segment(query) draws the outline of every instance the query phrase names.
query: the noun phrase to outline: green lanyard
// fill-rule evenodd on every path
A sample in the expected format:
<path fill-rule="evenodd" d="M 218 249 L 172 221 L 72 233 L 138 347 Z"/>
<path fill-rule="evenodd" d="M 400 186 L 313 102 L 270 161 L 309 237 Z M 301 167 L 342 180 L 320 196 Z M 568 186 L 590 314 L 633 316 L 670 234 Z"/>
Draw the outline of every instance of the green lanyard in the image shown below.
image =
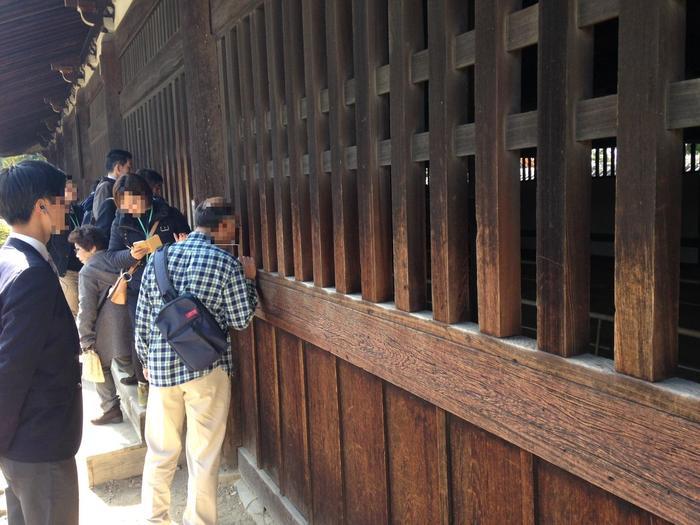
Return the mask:
<path fill-rule="evenodd" d="M 80 225 L 77 220 L 74 216 L 72 212 L 69 213 L 69 218 L 72 223 L 76 229 L 80 227 Z"/>
<path fill-rule="evenodd" d="M 150 238 L 150 236 L 149 232 L 143 224 L 140 217 L 136 217 L 145 235 L 146 239 L 146 240 Z M 153 208 L 151 208 L 150 211 L 148 222 L 147 224 L 150 226 L 152 218 L 153 212 Z"/>

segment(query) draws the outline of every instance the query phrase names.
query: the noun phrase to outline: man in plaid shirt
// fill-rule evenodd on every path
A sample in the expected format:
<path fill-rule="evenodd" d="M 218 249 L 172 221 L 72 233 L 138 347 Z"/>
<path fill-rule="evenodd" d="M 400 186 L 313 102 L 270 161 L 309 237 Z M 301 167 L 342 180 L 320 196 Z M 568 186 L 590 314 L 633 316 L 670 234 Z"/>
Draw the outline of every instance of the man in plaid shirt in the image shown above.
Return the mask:
<path fill-rule="evenodd" d="M 186 367 L 155 326 L 156 317 L 164 304 L 156 282 L 152 257 L 144 271 L 136 315 L 136 348 L 150 386 L 146 417 L 145 437 L 148 448 L 143 472 L 142 502 L 148 523 L 169 523 L 170 486 L 181 450 L 181 434 L 186 414 L 187 426 L 186 452 L 189 476 L 187 505 L 182 524 L 214 524 L 217 518 L 216 505 L 218 474 L 230 400 L 231 348 L 207 370 L 194 372 Z M 240 330 L 249 325 L 258 301 L 255 285 L 256 269 L 254 259 L 247 257 L 237 259 L 212 243 L 228 243 L 234 238 L 235 222 L 230 208 L 220 199 L 209 199 L 198 205 L 195 214 L 195 231 L 185 240 L 168 248 L 168 269 L 173 286 L 178 293 L 189 292 L 200 300 L 215 317 L 222 328 L 231 327 Z"/>

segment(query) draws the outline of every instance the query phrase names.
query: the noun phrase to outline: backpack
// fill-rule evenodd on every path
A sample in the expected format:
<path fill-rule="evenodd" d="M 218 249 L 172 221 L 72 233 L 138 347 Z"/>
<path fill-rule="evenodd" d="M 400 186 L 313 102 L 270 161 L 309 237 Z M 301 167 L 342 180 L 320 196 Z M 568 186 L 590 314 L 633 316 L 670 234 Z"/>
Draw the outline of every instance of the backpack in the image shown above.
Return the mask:
<path fill-rule="evenodd" d="M 157 314 L 156 325 L 164 338 L 190 371 L 200 371 L 208 369 L 228 348 L 227 334 L 220 326 L 214 317 L 199 299 L 189 293 L 178 294 L 170 280 L 167 263 L 168 259 L 167 255 L 168 245 L 155 252 L 153 263 L 158 288 L 165 304 Z"/>
<path fill-rule="evenodd" d="M 93 190 L 88 197 L 81 202 L 79 206 L 83 209 L 83 214 L 82 225 L 94 225 L 93 215 L 92 211 L 95 193 Z"/>

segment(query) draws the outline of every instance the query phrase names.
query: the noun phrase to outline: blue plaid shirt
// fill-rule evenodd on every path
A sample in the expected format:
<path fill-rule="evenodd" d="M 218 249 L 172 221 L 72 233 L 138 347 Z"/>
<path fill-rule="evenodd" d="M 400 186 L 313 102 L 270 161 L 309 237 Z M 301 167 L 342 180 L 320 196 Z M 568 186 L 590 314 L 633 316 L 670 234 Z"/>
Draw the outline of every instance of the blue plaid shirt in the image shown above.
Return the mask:
<path fill-rule="evenodd" d="M 199 232 L 193 232 L 185 241 L 171 245 L 168 249 L 168 269 L 173 286 L 178 293 L 189 292 L 200 300 L 215 317 L 222 327 L 231 327 L 240 330 L 248 326 L 254 314 L 258 299 L 254 281 L 245 278 L 242 265 L 235 257 L 213 245 L 209 237 Z M 232 358 L 229 339 L 229 350 L 207 370 L 195 372 L 188 369 L 162 336 L 155 324 L 156 317 L 164 304 L 156 282 L 152 256 L 144 269 L 136 315 L 135 339 L 137 353 L 144 367 L 148 369 L 151 385 L 159 387 L 175 386 L 205 375 L 219 365 L 230 374 L 232 367 Z"/>

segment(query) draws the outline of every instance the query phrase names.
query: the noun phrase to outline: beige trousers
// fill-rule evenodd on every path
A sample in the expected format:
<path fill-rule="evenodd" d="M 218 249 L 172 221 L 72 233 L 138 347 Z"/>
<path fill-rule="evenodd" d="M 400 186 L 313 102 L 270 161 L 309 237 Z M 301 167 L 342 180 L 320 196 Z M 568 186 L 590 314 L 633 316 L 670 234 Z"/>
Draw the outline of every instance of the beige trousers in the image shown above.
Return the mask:
<path fill-rule="evenodd" d="M 60 283 L 66 299 L 74 318 L 77 317 L 79 302 L 79 294 L 78 290 L 79 274 L 78 272 L 70 270 L 66 272 L 65 276 L 59 278 Z"/>
<path fill-rule="evenodd" d="M 142 503 L 147 523 L 170 523 L 170 488 L 182 447 L 182 432 L 185 418 L 187 422 L 186 453 L 189 477 L 187 502 L 182 525 L 214 525 L 217 520 L 216 504 L 221 451 L 225 433 L 230 401 L 231 387 L 229 378 L 222 368 L 216 368 L 210 374 L 174 387 L 150 387 L 147 407 L 145 435 L 147 446 L 142 485 Z"/>

